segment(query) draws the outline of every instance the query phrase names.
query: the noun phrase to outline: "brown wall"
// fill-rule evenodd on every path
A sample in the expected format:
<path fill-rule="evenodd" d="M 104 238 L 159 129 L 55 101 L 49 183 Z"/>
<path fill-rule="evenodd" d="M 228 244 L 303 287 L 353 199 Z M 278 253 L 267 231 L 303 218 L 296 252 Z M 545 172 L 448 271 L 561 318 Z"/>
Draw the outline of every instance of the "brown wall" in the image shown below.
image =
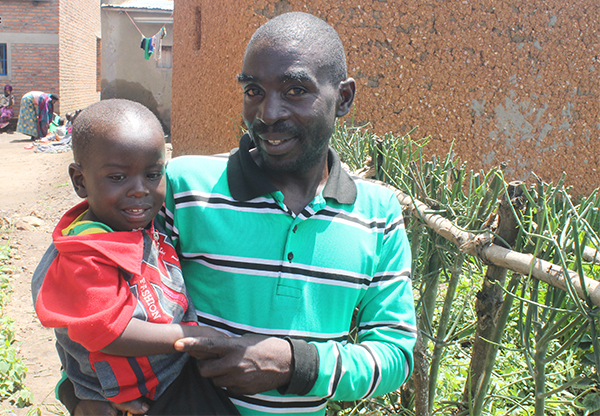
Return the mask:
<path fill-rule="evenodd" d="M 402 134 L 419 125 L 412 138 L 431 137 L 427 153 L 445 155 L 454 140 L 454 150 L 473 169 L 487 169 L 507 161 L 506 179 L 530 179 L 532 170 L 547 181 L 557 181 L 563 171 L 567 172 L 567 183 L 576 185 L 576 191 L 586 193 L 600 184 L 599 146 L 600 7 L 596 0 L 578 0 L 567 3 L 559 0 L 451 2 L 447 1 L 428 2 L 381 0 L 362 1 L 288 0 L 273 1 L 259 0 L 178 0 L 175 9 L 172 142 L 176 154 L 223 152 L 236 145 L 236 134 L 241 121 L 241 91 L 235 81 L 247 41 L 256 28 L 269 18 L 287 11 L 306 11 L 325 19 L 337 29 L 346 47 L 349 75 L 356 79 L 358 86 L 354 124 L 370 122 L 375 132 Z"/>

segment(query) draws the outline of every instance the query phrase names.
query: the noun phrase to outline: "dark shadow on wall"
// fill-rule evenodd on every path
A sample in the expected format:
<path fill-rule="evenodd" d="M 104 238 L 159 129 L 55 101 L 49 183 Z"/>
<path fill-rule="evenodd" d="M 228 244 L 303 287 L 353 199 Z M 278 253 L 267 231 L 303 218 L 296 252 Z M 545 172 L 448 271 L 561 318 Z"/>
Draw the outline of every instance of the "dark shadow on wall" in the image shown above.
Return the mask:
<path fill-rule="evenodd" d="M 170 135 L 170 112 L 164 117 L 158 112 L 158 104 L 152 92 L 148 90 L 139 83 L 122 80 L 116 80 L 112 82 L 108 82 L 102 79 L 101 90 L 101 100 L 116 98 L 128 99 L 132 101 L 138 102 L 149 108 L 157 117 L 160 121 L 166 135 Z"/>

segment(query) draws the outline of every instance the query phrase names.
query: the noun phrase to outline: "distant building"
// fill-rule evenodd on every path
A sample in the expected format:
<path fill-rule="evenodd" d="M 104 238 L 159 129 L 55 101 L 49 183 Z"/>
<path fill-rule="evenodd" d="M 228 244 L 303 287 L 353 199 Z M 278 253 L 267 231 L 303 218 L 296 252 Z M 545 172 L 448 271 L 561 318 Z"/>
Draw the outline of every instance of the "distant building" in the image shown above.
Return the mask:
<path fill-rule="evenodd" d="M 40 91 L 59 94 L 60 100 L 54 111 L 64 114 L 86 106 L 100 99 L 100 46 L 101 42 L 100 5 L 99 0 L 38 0 L 34 1 L 12 0 L 2 0 L 0 11 L 0 84 L 11 84 L 16 99 L 15 108 L 15 118 L 18 113 L 21 96 L 30 91 Z"/>
<path fill-rule="evenodd" d="M 143 104 L 156 114 L 163 125 L 166 133 L 170 133 L 171 123 L 171 90 L 173 46 L 173 21 L 172 17 L 174 2 L 167 0 L 115 0 L 105 2 L 102 6 L 102 41 L 101 99 L 126 98 Z M 152 41 L 154 49 L 151 56 L 142 46 L 143 39 L 145 44 Z"/>

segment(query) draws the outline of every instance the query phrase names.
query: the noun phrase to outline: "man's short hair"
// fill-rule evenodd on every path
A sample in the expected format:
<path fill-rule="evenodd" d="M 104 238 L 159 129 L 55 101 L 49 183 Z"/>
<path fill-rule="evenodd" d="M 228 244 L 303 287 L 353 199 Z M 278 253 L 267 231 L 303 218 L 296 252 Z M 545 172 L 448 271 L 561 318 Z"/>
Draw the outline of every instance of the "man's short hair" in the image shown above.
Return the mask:
<path fill-rule="evenodd" d="M 310 14 L 299 12 L 293 12 L 280 15 L 270 20 L 257 29 L 249 42 L 247 52 L 253 44 L 265 42 L 274 43 L 284 43 L 289 42 L 315 45 L 318 49 L 324 51 L 323 55 L 322 66 L 329 74 L 329 81 L 335 84 L 347 80 L 347 69 L 345 53 L 341 40 L 333 27 L 321 19 Z"/>
<path fill-rule="evenodd" d="M 129 123 L 134 127 L 139 126 L 140 123 L 149 128 L 156 128 L 163 132 L 162 126 L 155 114 L 142 104 L 132 101 L 124 99 L 110 99 L 100 101 L 89 106 L 82 111 L 78 112 L 73 122 L 72 137 L 72 148 L 75 162 L 81 164 L 87 157 L 91 143 L 101 141 L 105 135 L 109 134 L 121 125 Z"/>

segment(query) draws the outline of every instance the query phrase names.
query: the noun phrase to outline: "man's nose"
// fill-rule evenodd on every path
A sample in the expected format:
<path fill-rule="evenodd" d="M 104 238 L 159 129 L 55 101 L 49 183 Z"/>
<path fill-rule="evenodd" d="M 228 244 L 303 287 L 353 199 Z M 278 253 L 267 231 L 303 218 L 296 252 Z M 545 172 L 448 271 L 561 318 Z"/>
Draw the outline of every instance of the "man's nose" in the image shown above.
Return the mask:
<path fill-rule="evenodd" d="M 266 94 L 264 98 L 260 101 L 258 112 L 256 117 L 266 125 L 272 125 L 278 121 L 287 117 L 287 111 L 285 108 L 283 100 L 278 93 L 273 93 L 269 94 Z"/>

